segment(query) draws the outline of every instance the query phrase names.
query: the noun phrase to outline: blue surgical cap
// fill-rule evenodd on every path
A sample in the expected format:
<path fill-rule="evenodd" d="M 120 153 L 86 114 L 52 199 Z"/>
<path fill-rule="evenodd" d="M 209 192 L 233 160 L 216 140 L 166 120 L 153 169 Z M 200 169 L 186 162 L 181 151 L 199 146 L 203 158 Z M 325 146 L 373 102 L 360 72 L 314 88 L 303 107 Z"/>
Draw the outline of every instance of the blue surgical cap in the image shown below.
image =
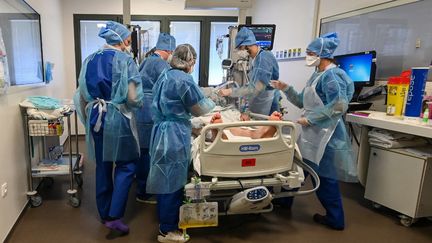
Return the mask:
<path fill-rule="evenodd" d="M 317 38 L 310 43 L 306 49 L 307 51 L 315 53 L 318 56 L 322 58 L 333 58 L 333 54 L 339 44 L 340 41 L 337 35 L 337 33 L 333 32 L 332 33 L 328 33 L 318 38 Z"/>
<path fill-rule="evenodd" d="M 131 35 L 131 33 L 124 25 L 117 22 L 112 21 L 108 21 L 110 22 L 107 22 L 105 27 L 102 27 L 99 33 L 99 37 L 103 38 L 106 40 L 107 44 L 112 45 L 120 43 L 125 40 L 125 39 Z"/>
<path fill-rule="evenodd" d="M 174 50 L 176 47 L 176 41 L 174 37 L 169 34 L 165 33 L 160 33 L 158 39 L 156 46 L 156 49 L 159 50 L 174 51 Z"/>
<path fill-rule="evenodd" d="M 243 46 L 255 45 L 256 43 L 256 39 L 254 33 L 249 29 L 246 27 L 244 27 L 240 29 L 240 30 L 237 34 L 236 38 L 235 39 L 236 48 L 240 48 L 238 47 Z"/>

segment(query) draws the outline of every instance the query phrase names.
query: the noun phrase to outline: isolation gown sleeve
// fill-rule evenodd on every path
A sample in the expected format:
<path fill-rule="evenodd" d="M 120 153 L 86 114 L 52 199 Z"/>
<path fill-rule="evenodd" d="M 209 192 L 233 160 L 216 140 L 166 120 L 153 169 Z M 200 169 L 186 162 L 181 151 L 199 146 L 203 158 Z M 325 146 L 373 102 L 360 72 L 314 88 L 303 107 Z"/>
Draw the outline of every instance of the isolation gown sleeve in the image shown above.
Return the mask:
<path fill-rule="evenodd" d="M 351 89 L 352 82 L 348 82 L 339 75 L 337 75 L 332 71 L 325 75 L 322 79 L 317 87 L 317 91 L 319 89 L 323 90 L 320 93 L 324 94 L 325 99 L 324 104 L 324 108 L 319 108 L 309 113 L 307 117 L 308 121 L 313 125 L 320 125 L 325 126 L 330 123 L 337 121 L 347 110 L 349 101 L 352 97 L 348 97 Z"/>
<path fill-rule="evenodd" d="M 74 95 L 73 99 L 76 110 L 78 117 L 83 124 L 86 124 L 86 114 L 85 109 L 87 105 L 87 103 L 81 94 L 80 90 L 78 89 L 77 89 Z"/>
<path fill-rule="evenodd" d="M 279 79 L 279 67 L 275 58 L 271 53 L 266 51 L 261 51 L 258 55 L 255 60 L 252 68 L 248 76 L 249 78 L 249 85 L 245 87 L 237 88 L 233 88 L 233 93 L 232 91 L 231 97 L 241 97 L 246 96 L 253 97 L 257 95 L 267 87 L 272 79 Z"/>
<path fill-rule="evenodd" d="M 298 93 L 293 87 L 288 85 L 288 87 L 284 90 L 283 91 L 285 94 L 288 100 L 294 105 L 301 109 L 302 107 L 303 109 L 303 98 L 304 90 L 301 91 L 303 92 Z"/>
<path fill-rule="evenodd" d="M 179 89 L 181 97 L 181 99 L 184 104 L 189 110 L 193 116 L 201 116 L 206 114 L 213 110 L 216 104 L 210 99 L 205 97 L 198 85 L 195 84 L 191 77 L 191 80 L 189 80 Z"/>
<path fill-rule="evenodd" d="M 139 74 L 137 65 L 135 63 L 131 57 L 128 61 L 128 68 L 127 66 L 128 72 L 128 93 L 127 100 L 128 106 L 132 107 L 133 108 L 137 108 L 142 107 L 143 103 L 144 93 L 143 95 L 142 80 L 141 75 Z"/>

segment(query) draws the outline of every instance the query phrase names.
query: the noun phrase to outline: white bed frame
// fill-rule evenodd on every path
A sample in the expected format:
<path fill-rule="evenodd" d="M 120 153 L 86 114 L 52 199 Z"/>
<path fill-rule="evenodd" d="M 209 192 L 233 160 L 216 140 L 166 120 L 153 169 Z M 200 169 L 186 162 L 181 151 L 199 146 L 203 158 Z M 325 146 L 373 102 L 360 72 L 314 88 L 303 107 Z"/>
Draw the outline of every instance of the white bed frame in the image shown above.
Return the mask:
<path fill-rule="evenodd" d="M 231 197 L 238 192 L 252 187 L 264 186 L 271 189 L 272 199 L 277 198 L 309 194 L 315 191 L 319 186 L 319 178 L 315 171 L 304 163 L 295 142 L 296 134 L 296 127 L 294 123 L 286 121 L 249 121 L 243 122 L 212 124 L 205 126 L 202 130 L 199 150 L 200 156 L 200 178 L 192 178 L 190 183 L 185 186 L 186 197 L 194 201 L 206 200 L 210 201 L 218 199 L 224 200 L 228 203 Z M 252 127 L 254 126 L 274 126 L 277 130 L 275 136 L 271 138 L 253 139 L 238 138 L 222 139 L 223 130 L 235 127 Z M 290 189 L 300 188 L 305 182 L 303 168 L 311 174 L 316 183 L 315 189 L 304 191 L 282 191 L 281 188 Z M 210 144 L 205 141 L 205 134 L 214 129 L 219 130 L 216 138 Z M 253 211 L 241 212 L 244 213 L 260 213 L 272 211 L 274 205 L 270 204 L 268 208 Z M 289 134 L 284 134 L 284 128 L 289 128 Z M 228 210 L 219 214 L 230 214 Z"/>

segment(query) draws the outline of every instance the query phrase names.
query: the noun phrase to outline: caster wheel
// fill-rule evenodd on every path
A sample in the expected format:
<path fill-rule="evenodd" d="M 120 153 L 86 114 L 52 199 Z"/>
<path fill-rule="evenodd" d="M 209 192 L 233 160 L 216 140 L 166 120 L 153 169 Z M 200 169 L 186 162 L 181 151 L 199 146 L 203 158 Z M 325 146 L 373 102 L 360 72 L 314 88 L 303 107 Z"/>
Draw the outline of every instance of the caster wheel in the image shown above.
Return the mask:
<path fill-rule="evenodd" d="M 74 196 L 71 196 L 69 200 L 70 205 L 75 208 L 76 208 L 80 207 L 80 203 L 81 203 L 80 199 Z"/>
<path fill-rule="evenodd" d="M 83 186 L 83 180 L 81 175 L 75 175 L 75 180 L 77 184 L 80 188 Z"/>
<path fill-rule="evenodd" d="M 400 220 L 400 222 L 403 226 L 408 227 L 409 227 L 418 220 L 407 216 L 402 216 Z"/>
<path fill-rule="evenodd" d="M 36 195 L 30 197 L 30 203 L 32 207 L 39 207 L 42 203 L 42 198 L 41 196 L 36 194 Z"/>
<path fill-rule="evenodd" d="M 376 209 L 381 209 L 382 207 L 383 206 L 377 203 L 372 203 L 373 208 Z"/>
<path fill-rule="evenodd" d="M 45 187 L 51 188 L 54 183 L 54 178 L 50 177 L 46 177 L 43 179 L 43 183 L 47 186 Z"/>

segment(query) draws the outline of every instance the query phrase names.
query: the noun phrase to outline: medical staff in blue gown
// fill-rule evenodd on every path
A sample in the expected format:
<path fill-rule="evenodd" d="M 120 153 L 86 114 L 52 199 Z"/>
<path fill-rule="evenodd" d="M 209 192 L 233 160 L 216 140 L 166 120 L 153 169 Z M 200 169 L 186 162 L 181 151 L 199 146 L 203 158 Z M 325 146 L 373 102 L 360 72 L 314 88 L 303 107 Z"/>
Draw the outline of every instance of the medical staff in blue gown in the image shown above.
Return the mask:
<path fill-rule="evenodd" d="M 166 69 L 170 67 L 167 61 L 170 57 L 176 46 L 176 42 L 174 37 L 166 33 L 160 33 L 155 48 L 146 55 L 147 56 L 140 66 L 139 71 L 142 78 L 142 84 L 144 95 L 144 102 L 143 107 L 136 111 L 137 126 L 141 150 L 141 154 L 136 166 L 136 179 L 137 183 L 136 194 L 136 200 L 140 202 L 154 203 L 156 201 L 150 199 L 151 195 L 146 193 L 146 182 L 150 167 L 149 146 L 150 139 L 153 123 L 151 116 L 151 105 L 153 98 L 152 91 L 153 87 L 161 73 Z"/>
<path fill-rule="evenodd" d="M 262 49 L 257 45 L 254 33 L 249 29 L 245 27 L 240 29 L 235 39 L 236 48 L 240 49 L 240 56 L 248 56 L 251 58 L 250 63 L 250 70 L 248 74 L 249 85 L 239 88 L 225 89 L 219 90 L 219 95 L 223 96 L 238 97 L 245 97 L 249 103 L 249 111 L 255 113 L 266 115 L 269 115 L 275 111 L 279 111 L 279 105 L 280 93 L 270 85 L 270 81 L 279 79 L 279 67 L 277 61 L 271 52 Z"/>
<path fill-rule="evenodd" d="M 337 230 L 343 230 L 345 226 L 343 207 L 339 189 L 338 180 L 349 182 L 357 181 L 356 168 L 350 141 L 344 124 L 343 117 L 347 110 L 348 104 L 352 98 L 354 91 L 354 86 L 353 82 L 344 71 L 336 66 L 332 56 L 340 41 L 335 33 L 329 33 L 312 41 L 307 48 L 306 65 L 317 68 L 301 93 L 297 93 L 291 86 L 279 81 L 272 81 L 273 86 L 284 91 L 289 101 L 304 111 L 303 115 L 297 122 L 302 125 L 302 132 L 299 137 L 298 144 L 303 157 L 308 164 L 317 171 L 321 182 L 320 186 L 316 193 L 326 211 L 326 215 L 315 214 L 313 220 Z M 292 198 L 283 202 L 290 206 L 292 202 Z"/>
<path fill-rule="evenodd" d="M 135 172 L 135 165 L 140 153 L 136 126 L 133 109 L 142 106 L 143 97 L 141 79 L 137 66 L 130 55 L 131 34 L 125 26 L 116 22 L 109 22 L 99 31 L 99 36 L 106 40 L 106 45 L 85 59 L 79 77 L 79 86 L 74 98 L 81 121 L 85 124 L 87 149 L 90 160 L 96 160 L 96 199 L 98 212 L 106 227 L 126 235 L 129 231 L 128 226 L 121 220 L 124 215 L 128 194 Z M 113 174 L 114 162 L 115 163 L 114 176 Z"/>
<path fill-rule="evenodd" d="M 175 49 L 170 64 L 171 68 L 164 71 L 155 84 L 153 90 L 152 116 L 154 123 L 150 145 L 151 166 L 147 182 L 147 193 L 157 194 L 157 205 L 159 220 L 159 229 L 158 242 L 187 242 L 189 238 L 178 231 L 179 211 L 183 198 L 183 188 L 187 181 L 188 170 L 191 160 L 191 116 L 201 116 L 211 111 L 215 105 L 210 99 L 206 98 L 190 74 L 194 69 L 197 55 L 193 47 L 188 44 L 181 44 Z"/>

